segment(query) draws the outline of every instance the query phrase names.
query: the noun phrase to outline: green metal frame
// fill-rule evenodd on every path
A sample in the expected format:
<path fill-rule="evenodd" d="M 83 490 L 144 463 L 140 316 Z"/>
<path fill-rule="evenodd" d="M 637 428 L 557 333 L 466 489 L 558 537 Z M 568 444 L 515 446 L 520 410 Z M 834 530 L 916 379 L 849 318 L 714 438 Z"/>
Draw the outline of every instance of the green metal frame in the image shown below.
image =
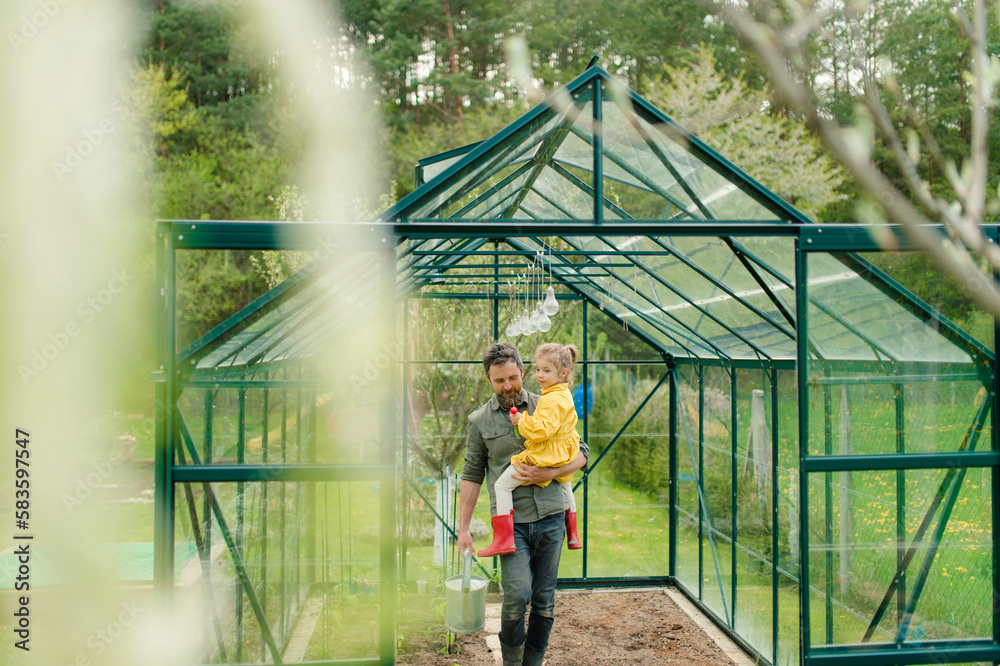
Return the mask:
<path fill-rule="evenodd" d="M 395 466 L 394 375 L 387 372 L 379 406 L 382 463 L 362 465 L 317 464 L 309 450 L 293 464 L 267 462 L 267 429 L 265 410 L 263 436 L 264 464 L 247 464 L 242 460 L 246 442 L 246 393 L 248 389 L 262 390 L 265 400 L 271 390 L 294 390 L 311 395 L 318 383 L 314 378 L 289 378 L 287 372 L 296 365 L 252 362 L 245 366 L 191 370 L 195 362 L 301 291 L 318 276 L 306 270 L 256 300 L 185 349 L 177 351 L 174 339 L 176 323 L 176 251 L 183 249 L 276 249 L 321 247 L 314 232 L 323 232 L 332 238 L 346 227 L 328 224 L 322 229 L 277 223 L 227 223 L 161 222 L 158 226 L 158 355 L 160 371 L 155 374 L 157 403 L 154 586 L 158 603 L 170 606 L 173 590 L 174 497 L 178 483 L 185 491 L 204 574 L 210 576 L 206 558 L 212 516 L 219 527 L 240 583 L 236 593 L 236 654 L 226 655 L 210 589 L 206 582 L 207 622 L 214 625 L 220 656 L 242 661 L 242 597 L 248 599 L 267 651 L 261 658 L 270 663 L 283 663 L 277 635 L 287 640 L 291 621 L 283 598 L 275 636 L 265 611 L 266 584 L 255 588 L 244 560 L 242 493 L 238 498 L 236 527 L 230 527 L 212 484 L 259 482 L 323 482 L 362 481 L 380 482 L 380 637 L 378 658 L 312 661 L 308 663 L 349 664 L 394 664 L 396 608 Z M 211 463 L 211 395 L 222 388 L 237 391 L 239 408 L 236 465 Z M 387 229 L 368 226 L 350 228 L 351 238 L 381 256 L 380 290 L 384 317 L 393 317 L 397 284 L 393 235 Z M 185 386 L 206 390 L 206 430 L 204 458 L 200 456 L 177 400 Z M 205 500 L 203 519 L 197 519 L 191 484 L 202 484 Z M 316 424 L 310 415 L 302 423 L 300 402 L 296 417 L 298 437 Z M 302 500 L 308 506 L 315 505 L 314 494 L 306 487 Z M 306 543 L 307 567 L 315 560 L 315 548 Z M 287 412 L 283 413 L 281 445 L 284 450 Z M 305 524 L 295 524 L 316 539 L 306 517 Z M 266 505 L 262 505 L 263 527 L 267 529 Z M 270 373 L 277 368 L 283 378 Z"/>
<path fill-rule="evenodd" d="M 909 469 L 947 469 L 918 529 L 905 549 L 906 535 L 901 531 L 896 572 L 862 640 L 867 644 L 895 595 L 899 609 L 895 642 L 867 648 L 856 646 L 812 646 L 810 634 L 809 567 L 808 561 L 801 567 L 800 624 L 801 655 L 803 663 L 874 664 L 960 663 L 970 661 L 1000 661 L 997 604 L 993 605 L 993 635 L 991 639 L 960 641 L 924 641 L 915 646 L 904 644 L 907 631 L 966 472 L 970 468 L 991 468 L 995 484 L 1000 457 L 997 447 L 997 430 L 992 428 L 991 452 L 975 453 L 976 443 L 989 414 L 996 424 L 996 396 L 998 381 L 993 353 L 946 320 L 942 325 L 951 340 L 975 353 L 978 378 L 983 379 L 988 393 L 956 451 L 949 453 L 905 453 L 903 445 L 902 392 L 897 392 L 897 454 L 836 456 L 828 449 L 825 456 L 811 455 L 806 447 L 809 437 L 809 409 L 799 409 L 800 539 L 800 551 L 804 557 L 810 552 L 808 478 L 810 473 L 826 474 L 827 543 L 833 540 L 829 533 L 831 501 L 829 475 L 835 471 L 897 470 L 898 492 L 903 492 L 902 474 Z M 870 234 L 860 234 L 858 229 L 826 229 L 804 229 L 796 246 L 797 321 L 807 327 L 808 289 L 808 255 L 814 252 L 879 251 Z M 799 395 L 808 397 L 811 383 L 821 383 L 810 379 L 810 356 L 804 348 L 804 340 L 800 337 L 797 379 Z M 905 584 L 908 567 L 921 547 L 926 551 L 908 599 Z M 934 321 L 942 317 L 913 295 L 912 307 Z M 899 513 L 905 505 L 905 494 L 897 496 L 897 530 L 902 530 L 903 521 Z M 832 643 L 831 611 L 827 608 L 827 640 Z M 829 586 L 832 580 L 830 553 L 828 549 L 826 578 Z M 927 546 L 920 544 L 933 523 L 935 528 Z M 994 534 L 993 568 L 995 577 L 998 535 Z M 910 244 L 894 229 L 905 250 Z M 895 376 L 885 379 L 896 382 L 911 378 Z M 892 283 L 888 276 L 879 276 L 883 285 Z M 993 516 L 998 511 L 994 493 Z M 833 594 L 827 590 L 828 603 Z"/>
<path fill-rule="evenodd" d="M 409 254 L 417 262 L 399 274 L 394 270 L 392 276 L 394 293 L 402 295 L 432 282 L 425 278 L 405 278 L 409 274 L 431 271 L 445 280 L 444 284 L 452 283 L 458 272 L 473 270 L 471 276 L 488 275 L 491 270 L 495 283 L 499 283 L 502 276 L 514 276 L 516 269 L 525 266 L 509 260 L 533 255 L 536 249 L 544 244 L 543 238 L 562 235 L 564 226 L 573 230 L 565 236 L 570 239 L 582 236 L 607 239 L 627 235 L 657 236 L 664 223 L 660 221 L 628 221 L 626 232 L 595 224 L 518 225 L 516 238 L 509 227 L 502 230 L 490 224 L 470 226 L 459 223 L 456 230 L 450 225 L 441 225 L 398 223 L 378 227 L 378 232 L 402 239 L 422 238 L 443 240 L 459 238 L 477 239 L 457 249 L 450 243 L 398 254 L 397 261 Z M 796 367 L 801 395 L 807 395 L 812 386 L 809 376 L 809 364 L 813 359 L 829 368 L 842 368 L 846 371 L 868 368 L 873 371 L 896 372 L 882 380 L 865 381 L 910 382 L 926 379 L 920 372 L 920 364 L 894 361 L 875 363 L 818 359 L 813 352 L 808 336 L 795 336 L 798 349 L 796 359 L 767 358 L 747 359 L 733 359 L 718 355 L 711 357 L 712 343 L 706 339 L 698 348 L 710 353 L 692 357 L 673 357 L 656 337 L 647 336 L 632 325 L 630 329 L 660 354 L 665 370 L 660 382 L 601 455 L 591 463 L 587 472 L 579 482 L 584 488 L 584 517 L 587 513 L 587 483 L 591 474 L 600 468 L 601 461 L 638 413 L 663 386 L 669 387 L 670 414 L 672 420 L 670 438 L 670 475 L 677 479 L 677 441 L 679 404 L 674 376 L 678 364 L 690 364 L 698 368 L 717 365 L 729 373 L 732 396 L 737 394 L 737 372 L 756 369 L 771 377 L 772 405 L 772 422 L 778 422 L 775 373 L 779 369 L 789 370 Z M 157 479 L 163 479 L 164 489 L 179 484 L 219 482 L 246 482 L 258 480 L 357 480 L 360 476 L 381 481 L 386 488 L 394 484 L 384 482 L 395 477 L 397 471 L 392 464 L 362 467 L 343 465 L 199 465 L 197 453 L 187 437 L 175 434 L 168 439 L 162 425 L 157 430 L 163 440 L 181 441 L 193 464 L 165 465 L 169 449 L 158 450 Z M 206 390 L 223 387 L 244 391 L 249 388 L 308 386 L 309 380 L 289 380 L 271 375 L 262 378 L 228 374 L 221 377 L 217 374 L 185 371 L 178 367 L 178 357 L 188 360 L 196 355 L 208 352 L 234 332 L 242 329 L 252 317 L 259 316 L 291 298 L 306 285 L 310 275 L 302 275 L 289 282 L 283 292 L 267 294 L 249 307 L 188 349 L 176 354 L 163 353 L 163 370 L 157 388 L 158 395 L 177 395 L 181 384 L 195 387 L 204 386 Z M 800 451 L 799 470 L 802 479 L 808 479 L 811 474 L 828 475 L 836 471 L 855 471 L 885 469 L 952 469 L 949 483 L 942 485 L 940 504 L 945 515 L 954 504 L 955 490 L 965 469 L 972 467 L 987 467 L 995 470 L 1000 463 L 1000 453 L 994 433 L 989 451 L 958 451 L 950 453 L 908 453 L 844 456 L 830 454 L 821 456 L 811 455 L 804 448 Z M 805 662 L 824 663 L 835 660 L 839 663 L 926 663 L 963 660 L 984 655 L 1000 656 L 996 648 L 981 641 L 934 642 L 916 647 L 901 645 L 873 645 L 863 650 L 853 646 L 811 646 L 808 634 L 809 620 L 808 593 L 803 591 L 800 612 L 802 618 L 801 655 Z M 726 617 L 721 617 L 702 601 L 702 591 L 688 589 L 673 576 L 677 566 L 675 551 L 670 554 L 670 575 L 664 578 L 648 577 L 613 578 L 588 576 L 586 563 L 590 536 L 584 519 L 584 568 L 582 577 L 559 581 L 562 587 L 587 587 L 673 584 L 683 591 L 748 651 L 755 654 L 765 663 L 774 663 L 778 656 L 777 629 L 777 605 L 773 606 L 773 648 L 770 654 L 760 654 L 740 636 L 736 610 L 741 606 L 737 593 L 737 552 L 739 540 L 738 525 L 734 523 L 730 546 L 730 588 L 722 592 Z M 634 252 L 614 249 L 613 243 L 607 241 L 598 248 L 586 249 L 572 242 L 565 245 L 565 255 L 556 250 L 547 255 L 554 281 L 559 282 L 568 293 L 560 294 L 561 298 L 583 299 L 585 304 L 597 305 L 592 292 L 596 283 L 581 266 L 592 266 L 605 276 L 614 277 L 618 274 L 613 263 L 576 262 L 600 255 L 618 257 L 625 262 L 621 268 L 631 265 L 647 274 L 654 270 L 639 257 L 671 257 L 676 260 L 683 254 L 658 242 L 661 252 L 653 251 Z M 793 237 L 796 245 L 796 276 L 784 278 L 798 287 L 795 291 L 796 305 L 793 320 L 796 331 L 808 326 L 807 310 L 810 306 L 822 309 L 824 304 L 809 294 L 806 279 L 808 254 L 814 252 L 842 252 L 844 235 L 831 242 L 835 234 L 827 234 L 819 243 L 813 229 L 805 225 L 765 224 L 755 226 L 754 234 Z M 935 378 L 980 379 L 984 373 L 979 365 L 984 362 L 989 364 L 988 374 L 992 375 L 992 353 L 967 337 L 964 332 L 954 329 L 951 339 L 973 354 L 977 361 L 963 365 L 955 365 L 949 374 L 936 374 Z M 507 297 L 495 285 L 492 294 L 426 290 L 420 297 L 437 298 L 487 298 L 494 302 L 494 331 L 499 329 L 499 301 Z M 177 228 L 161 229 L 160 245 L 164 260 L 161 264 L 164 286 L 175 279 L 168 251 L 186 223 L 180 223 Z M 800 552 L 809 553 L 809 512 L 808 483 L 803 481 L 800 485 Z M 173 493 L 164 492 L 157 496 L 157 535 L 164 535 L 167 523 L 172 523 L 172 512 L 168 509 Z M 711 231 L 700 225 L 671 224 L 672 236 L 720 236 L 720 230 L 717 226 Z M 199 242 L 211 247 L 223 247 L 223 242 L 216 234 L 226 235 L 224 226 L 217 229 L 208 226 Z M 669 521 L 671 539 L 676 540 L 677 520 L 676 483 L 671 485 Z M 698 520 L 715 552 L 713 520 L 704 504 Z M 799 410 L 799 438 L 802 445 L 809 439 L 808 410 Z M 176 316 L 171 310 L 169 288 L 164 293 L 160 317 L 164 324 Z M 929 535 L 931 524 L 937 524 L 931 539 L 932 544 L 939 542 L 947 519 L 946 515 L 935 523 L 929 520 L 926 531 Z M 492 263 L 470 269 L 463 261 L 473 256 L 492 257 Z M 746 251 L 746 259 L 773 275 L 781 273 Z M 910 557 L 902 559 L 898 580 L 902 580 L 920 539 L 909 547 Z M 177 422 L 178 415 L 173 412 L 167 400 L 163 402 L 164 423 Z M 777 598 L 779 564 L 772 560 L 773 603 Z M 622 303 L 626 310 L 639 322 L 646 315 L 632 303 Z M 772 520 L 777 521 L 777 483 L 775 479 L 772 484 Z M 808 566 L 801 570 L 800 590 L 810 590 Z M 172 328 L 165 325 L 162 330 L 161 350 L 165 352 Z M 933 557 L 932 551 L 922 562 L 923 575 L 917 573 L 917 583 L 926 578 L 926 569 Z M 909 610 L 917 603 L 920 591 L 918 587 L 911 592 L 906 603 Z M 157 571 L 165 570 L 165 549 L 158 547 Z M 876 251 L 875 247 L 852 238 L 851 242 L 861 251 Z M 735 400 L 731 414 L 734 451 L 737 427 Z M 980 411 L 979 424 L 988 416 L 995 420 L 996 416 L 985 409 Z M 737 296 L 732 290 L 722 283 L 716 285 L 722 293 Z M 645 295 L 644 306 L 656 307 L 654 296 Z M 389 545 L 390 560 L 394 568 L 396 558 L 395 545 Z M 969 427 L 972 440 L 982 427 L 974 425 Z M 698 470 L 702 469 L 701 453 L 692 462 Z M 586 368 L 596 361 L 584 356 L 581 360 Z M 736 237 L 755 235 L 742 228 Z M 731 457 L 731 476 L 735 477 L 735 457 Z M 605 315 L 615 318 L 622 326 L 625 322 L 606 310 Z M 735 516 L 736 495 L 734 491 L 731 510 Z M 483 245 L 494 242 L 494 250 L 484 250 Z M 907 292 L 899 291 L 895 296 L 905 300 Z M 238 553 L 239 549 L 233 538 L 230 548 Z M 840 379 L 826 379 L 827 384 L 845 381 Z M 925 321 L 936 321 L 934 313 L 930 313 Z M 996 393 L 986 404 L 993 408 Z M 890 589 L 886 598 L 895 596 L 896 589 Z M 699 271 L 701 276 L 714 282 L 710 275 Z M 192 240 L 188 236 L 185 246 L 192 247 Z M 777 428 L 772 428 L 772 438 L 777 438 Z M 264 231 L 258 236 L 274 238 Z M 913 306 L 919 312 L 923 312 L 919 303 Z M 251 606 L 261 603 L 251 597 Z M 455 362 L 478 363 L 473 359 Z M 775 458 L 771 463 L 776 470 L 778 462 Z M 933 518 L 935 505 L 927 515 Z M 681 262 L 686 264 L 691 260 L 685 256 Z M 698 441 L 703 441 L 704 433 L 699 433 Z M 217 517 L 221 516 L 219 509 L 213 509 Z M 505 249 L 500 249 L 498 243 L 505 243 Z M 704 481 L 702 476 L 698 482 L 700 488 Z M 773 319 L 772 323 L 788 325 Z M 586 435 L 587 421 L 585 417 L 584 426 Z M 638 297 L 640 289 L 633 291 Z M 887 281 L 884 286 L 893 288 Z M 228 529 L 220 522 L 223 531 Z"/>
<path fill-rule="evenodd" d="M 588 322 L 593 306 L 646 344 L 654 357 L 640 362 L 663 368 L 660 380 L 576 484 L 583 487 L 582 576 L 559 581 L 562 587 L 675 585 L 760 663 L 780 662 L 779 587 L 782 579 L 798 582 L 800 629 L 798 652 L 802 664 L 953 663 L 1000 658 L 1000 538 L 994 533 L 992 635 L 981 639 L 907 642 L 907 630 L 967 469 L 990 469 L 993 525 L 1000 524 L 1000 388 L 994 352 L 939 314 L 863 256 L 880 250 L 871 227 L 816 225 L 633 92 L 627 95 L 636 130 L 636 150 L 645 150 L 649 168 L 670 175 L 668 185 L 626 158 L 603 131 L 588 133 L 584 125 L 605 123 L 611 76 L 592 66 L 562 91 L 487 140 L 421 160 L 416 167 L 419 185 L 426 167 L 450 160 L 447 167 L 384 214 L 378 223 L 349 226 L 386 255 L 377 293 L 386 309 L 411 297 L 491 300 L 493 335 L 500 338 L 502 284 L 515 280 L 538 251 L 563 300 L 582 300 L 584 392 L 588 396 L 589 368 L 604 362 L 590 357 Z M 346 227 L 325 224 L 175 221 L 160 223 L 157 243 L 158 307 L 156 570 L 158 597 L 169 603 L 176 483 L 190 496 L 190 484 L 270 480 L 331 481 L 366 479 L 381 482 L 383 606 L 380 663 L 391 663 L 395 637 L 390 616 L 397 573 L 406 579 L 406 557 L 394 541 L 395 477 L 404 480 L 402 493 L 423 497 L 406 472 L 407 432 L 400 432 L 404 470 L 396 470 L 392 384 L 382 393 L 383 439 L 394 453 L 375 465 L 216 464 L 208 446 L 200 459 L 176 401 L 183 387 L 236 390 L 240 396 L 241 444 L 246 391 L 310 390 L 310 378 L 289 377 L 289 369 L 310 356 L 337 323 L 310 289 L 320 275 L 309 268 L 264 295 L 183 350 L 174 351 L 176 251 L 195 248 L 304 249 Z M 589 482 L 639 413 L 665 390 L 669 413 L 669 507 L 664 518 L 671 541 L 667 576 L 592 576 Z M 831 542 L 833 472 L 896 471 L 897 571 L 871 624 L 873 629 L 896 602 L 895 639 L 881 643 L 833 644 L 832 553 L 821 557 L 826 589 L 810 587 L 810 546 L 818 533 Z M 763 649 L 744 634 L 738 559 L 751 554 L 739 542 L 737 465 L 741 379 L 758 374 L 770 397 L 771 441 L 771 644 Z M 809 284 L 810 257 L 820 253 L 869 286 L 954 354 L 944 359 L 909 360 L 884 339 Z M 925 381 L 979 381 L 988 393 L 955 451 L 907 452 L 906 415 L 911 410 L 908 386 Z M 832 449 L 832 387 L 864 383 L 893 385 L 896 433 L 894 453 L 839 455 Z M 780 461 L 798 475 L 798 548 L 802 562 L 797 578 L 789 563 L 779 561 L 779 419 L 779 384 L 793 373 L 800 406 L 816 396 L 822 425 L 810 424 L 809 408 L 797 409 L 798 459 Z M 731 532 L 727 535 L 716 524 L 705 493 L 705 371 L 727 377 Z M 689 456 L 697 495 L 697 587 L 678 580 L 679 468 Z M 945 473 L 915 537 L 905 532 L 906 470 L 941 469 Z M 721 179 L 747 202 L 773 219 L 722 219 L 711 197 L 698 197 L 706 182 Z M 870 358 L 850 358 L 827 352 L 809 323 L 812 310 L 841 336 L 870 351 Z M 662 219 L 637 219 L 616 196 L 626 186 L 663 199 Z M 689 426 L 677 376 L 688 365 L 697 381 L 697 434 Z M 812 644 L 810 594 L 825 595 L 826 645 Z M 203 515 L 215 514 L 236 562 L 241 551 L 239 524 L 233 534 L 207 491 Z M 707 258 L 676 246 L 677 239 L 718 239 Z M 709 566 L 714 567 L 721 607 L 710 601 L 702 582 Z M 759 249 L 764 240 L 792 249 L 791 261 Z M 887 225 L 900 251 L 914 249 L 901 229 Z M 740 290 L 726 278 L 731 269 L 758 291 Z M 200 553 L 210 538 L 211 522 L 205 519 L 198 534 Z M 701 284 L 701 291 L 672 278 L 667 266 Z M 811 534 L 810 507 L 819 500 L 824 510 L 812 513 L 824 525 Z M 401 377 L 408 383 L 414 361 L 404 352 Z M 577 152 L 565 158 L 559 151 L 568 138 Z M 490 282 L 487 292 L 470 291 L 469 282 Z M 434 359 L 436 363 L 479 364 L 471 359 Z M 809 443 L 817 432 L 823 453 L 810 452 Z M 975 447 L 989 424 L 990 446 Z M 572 216 L 582 200 L 589 204 L 581 220 Z M 579 163 L 581 147 L 591 156 L 589 169 Z M 244 582 L 255 613 L 261 602 Z M 675 139 L 683 156 L 662 148 Z M 1000 231 L 991 225 L 986 232 L 997 243 Z M 689 451 L 677 454 L 683 432 Z M 546 186 L 565 188 L 567 201 Z M 589 416 L 583 415 L 583 434 L 589 437 Z M 278 648 L 272 636 L 268 646 L 273 660 Z M 714 303 L 723 302 L 737 314 L 725 313 Z M 729 568 L 721 566 L 728 540 Z M 824 489 L 810 499 L 810 484 Z M 206 401 L 206 431 L 212 428 Z"/>
<path fill-rule="evenodd" d="M 949 480 L 959 478 L 966 467 L 996 467 L 1000 462 L 1000 456 L 995 450 L 987 452 L 919 453 L 842 456 L 833 455 L 831 451 L 822 456 L 809 456 L 804 449 L 800 458 L 800 473 L 805 480 L 815 473 L 826 475 L 829 488 L 829 475 L 836 471 L 890 469 L 954 469 Z M 886 354 L 889 360 L 882 362 L 864 362 L 817 358 L 807 336 L 796 337 L 799 360 L 816 358 L 828 368 L 849 371 L 865 370 L 894 373 L 882 379 L 864 379 L 865 382 L 908 382 L 981 379 L 985 376 L 981 364 L 988 364 L 987 376 L 991 376 L 992 355 L 990 351 L 958 329 L 951 326 L 953 330 L 949 338 L 978 360 L 957 366 L 943 374 L 939 371 L 932 377 L 920 374 L 922 364 L 901 362 Z M 773 378 L 775 370 L 799 368 L 801 385 L 799 390 L 805 392 L 809 366 L 796 360 L 772 359 L 748 360 L 719 359 L 697 358 L 673 358 L 654 338 L 646 338 L 647 343 L 662 353 L 668 369 L 661 382 L 673 374 L 673 368 L 679 363 L 689 363 L 699 367 L 718 364 L 729 369 L 732 395 L 736 393 L 736 372 L 740 369 L 760 368 L 772 377 L 772 421 L 777 422 L 776 382 Z M 918 648 L 891 646 L 884 648 L 908 663 L 924 663 L 963 660 L 970 654 L 981 654 L 985 648 L 979 641 L 927 645 L 923 652 Z M 812 227 L 784 225 L 779 229 L 768 224 L 772 233 L 790 235 L 796 239 L 797 275 L 783 279 L 787 283 L 805 285 L 806 252 L 843 252 L 845 247 L 837 240 L 832 242 L 829 235 L 817 244 Z M 505 254 L 508 258 L 526 255 L 541 244 L 544 232 L 533 224 L 517 226 L 517 237 L 511 236 L 509 228 L 502 236 L 488 225 L 476 225 L 480 238 L 502 239 L 510 246 L 510 250 L 480 253 L 499 261 Z M 599 254 L 633 260 L 635 265 L 647 275 L 651 272 L 648 266 L 636 260 L 636 256 L 676 256 L 677 252 L 661 245 L 663 253 L 649 252 L 638 253 L 616 250 L 608 243 L 606 249 L 585 249 L 567 239 L 586 234 L 584 229 L 573 228 L 573 233 L 563 236 L 561 225 L 548 225 L 548 235 L 560 237 L 568 249 L 566 256 L 586 259 Z M 810 647 L 805 638 L 805 632 L 809 625 L 806 618 L 803 623 L 803 659 L 820 663 L 833 659 L 844 659 L 840 663 L 866 663 L 877 650 L 873 648 L 863 652 L 851 647 Z M 692 596 L 694 601 L 708 614 L 719 622 L 748 652 L 757 653 L 754 648 L 741 639 L 735 613 L 727 610 L 724 617 L 717 616 L 713 610 L 701 603 L 701 591 L 688 590 L 671 577 L 670 581 Z M 619 586 L 654 584 L 654 580 L 647 577 L 635 577 L 615 579 L 588 577 L 585 563 L 583 578 L 562 579 L 560 586 L 585 588 L 612 584 Z M 585 288 L 594 286 L 592 279 L 564 279 L 560 270 L 568 261 L 556 250 L 551 256 L 549 266 L 555 279 L 571 292 L 577 292 L 593 302 Z M 805 310 L 811 306 L 823 311 L 829 311 L 831 307 L 809 293 L 807 288 L 794 291 L 797 299 L 793 322 L 799 322 L 795 329 L 806 324 Z M 721 594 L 734 608 L 738 605 L 737 590 L 736 551 L 739 540 L 738 526 L 734 524 L 730 560 L 731 589 Z M 772 569 L 774 612 L 772 653 L 768 655 L 757 654 L 763 661 L 773 663 L 778 659 L 777 628 L 777 610 L 778 564 L 773 560 Z M 808 520 L 809 510 L 807 484 L 803 482 L 800 492 L 802 553 L 808 553 Z M 428 237 L 449 235 L 453 230 L 452 225 L 442 225 L 437 233 L 427 233 L 429 225 L 407 225 L 397 224 L 396 228 L 402 235 L 411 236 L 417 227 Z M 603 458 L 639 412 L 630 417 L 602 454 L 591 463 L 586 474 L 578 483 L 586 486 L 587 479 L 600 467 Z M 652 222 L 629 222 L 628 234 L 652 233 L 660 230 Z M 938 315 L 914 298 L 910 310 L 925 316 L 924 321 L 936 322 Z M 676 448 L 677 424 L 674 420 L 671 426 L 671 477 L 676 478 Z M 590 236 L 597 239 L 625 235 L 605 227 L 599 229 L 595 223 L 590 229 Z M 804 409 L 800 414 L 800 442 L 808 441 L 808 417 Z M 777 521 L 777 474 L 772 475 L 772 520 Z M 882 285 L 899 289 L 892 295 L 903 301 L 910 295 L 901 287 L 882 279 Z M 940 541 L 940 534 L 947 521 L 947 516 L 937 521 L 936 538 L 931 540 L 932 544 Z M 655 300 L 637 289 L 633 292 L 648 306 L 655 306 Z M 874 245 L 853 240 L 860 251 L 878 251 Z M 605 275 L 615 276 L 614 264 L 597 265 Z M 672 420 L 677 412 L 676 389 L 670 395 Z M 672 509 L 670 516 L 671 534 L 676 534 L 677 511 Z M 910 595 L 907 608 L 912 608 L 919 598 L 919 590 Z M 924 559 L 922 569 L 926 570 L 933 558 L 933 545 L 928 556 Z M 706 235 L 703 227 L 699 229 L 684 228 L 682 232 L 698 232 L 691 235 Z M 640 319 L 643 314 L 630 303 L 625 307 Z M 752 254 L 747 252 L 745 256 L 777 274 Z M 671 507 L 676 507 L 675 484 L 671 484 Z M 829 378 L 825 384 L 850 382 L 850 379 Z M 852 257 L 853 264 L 862 267 L 867 264 L 861 257 Z M 588 535 L 584 533 L 584 563 L 588 555 Z M 735 402 L 731 417 L 734 439 L 736 430 Z M 948 498 L 953 502 L 955 485 L 949 485 L 942 492 L 951 488 Z M 803 572 L 803 589 L 808 589 L 808 572 Z M 711 520 L 703 510 L 701 522 L 711 525 Z M 772 429 L 773 443 L 777 452 L 777 429 Z M 461 252 L 448 252 L 442 254 L 452 260 Z M 675 554 L 671 553 L 671 572 L 676 569 Z M 434 293 L 435 297 L 448 298 L 448 292 Z M 458 234 L 466 234 L 465 225 L 460 223 Z M 522 238 L 532 238 L 533 246 L 526 245 Z M 434 257 L 434 251 L 425 251 L 423 256 Z M 573 267 L 579 272 L 580 267 L 589 265 L 574 263 Z M 804 239 L 814 239 L 807 249 Z M 970 426 L 970 432 L 978 432 L 981 428 Z M 734 516 L 736 499 L 735 492 L 732 497 Z M 803 617 L 808 618 L 808 609 L 802 608 Z M 917 543 L 910 545 L 911 558 Z M 980 411 L 980 421 L 988 412 Z M 772 462 L 775 470 L 778 464 L 775 458 Z M 713 234 L 718 235 L 720 230 L 716 227 Z M 735 456 L 730 462 L 735 468 Z M 726 285 L 718 285 L 724 292 Z M 868 237 L 863 229 L 858 231 Z M 643 407 L 655 391 L 643 403 Z M 695 466 L 701 470 L 701 462 Z M 819 385 L 825 383 L 820 377 Z M 730 472 L 735 478 L 735 469 Z M 464 293 L 456 297 L 467 297 Z M 773 538 L 778 539 L 776 530 Z"/>

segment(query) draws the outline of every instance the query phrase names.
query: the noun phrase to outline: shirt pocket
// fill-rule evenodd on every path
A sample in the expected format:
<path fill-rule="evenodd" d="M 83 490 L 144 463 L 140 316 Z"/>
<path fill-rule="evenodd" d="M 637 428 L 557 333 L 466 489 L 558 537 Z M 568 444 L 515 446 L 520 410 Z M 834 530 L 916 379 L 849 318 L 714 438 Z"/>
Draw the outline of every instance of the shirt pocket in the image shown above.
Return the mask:
<path fill-rule="evenodd" d="M 518 444 L 517 439 L 512 428 L 507 428 L 499 426 L 494 426 L 482 430 L 482 434 L 491 463 L 495 465 L 504 465 L 508 463 L 511 457 L 523 450 Z"/>

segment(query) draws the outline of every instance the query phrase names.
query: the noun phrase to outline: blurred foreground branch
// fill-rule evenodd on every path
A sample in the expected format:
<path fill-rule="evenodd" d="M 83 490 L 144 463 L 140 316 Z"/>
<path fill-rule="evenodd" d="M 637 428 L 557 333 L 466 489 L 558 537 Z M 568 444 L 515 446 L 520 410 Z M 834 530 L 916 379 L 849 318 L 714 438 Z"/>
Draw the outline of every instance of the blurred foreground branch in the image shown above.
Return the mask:
<path fill-rule="evenodd" d="M 945 156 L 929 127 L 899 86 L 888 55 L 874 55 L 864 39 L 864 22 L 879 10 L 864 2 L 812 4 L 804 0 L 765 1 L 747 6 L 740 2 L 716 2 L 715 8 L 762 62 L 778 95 L 815 132 L 871 199 L 857 206 L 861 222 L 893 222 L 902 225 L 918 249 L 928 254 L 943 273 L 954 279 L 973 301 L 1000 319 L 1000 291 L 992 278 L 991 270 L 1000 270 L 1000 248 L 984 236 L 982 227 L 987 215 L 996 215 L 1000 207 L 997 195 L 988 191 L 989 164 L 988 141 L 989 117 L 996 102 L 995 91 L 1000 75 L 1000 59 L 987 53 L 988 8 L 986 0 L 953 1 L 955 28 L 968 43 L 969 71 L 955 70 L 968 87 L 971 131 L 965 158 L 959 167 Z M 809 63 L 817 40 L 847 65 L 863 91 L 853 127 L 840 124 L 818 101 L 809 82 Z M 878 135 L 898 167 L 909 194 L 891 181 L 872 161 L 873 140 Z M 922 149 L 948 180 L 948 196 L 935 196 L 918 171 Z M 875 237 L 882 247 L 893 249 L 893 235 L 887 232 Z M 946 236 L 927 226 L 943 224 Z M 834 20 L 847 29 L 831 29 Z M 886 103 L 895 104 L 892 114 Z"/>

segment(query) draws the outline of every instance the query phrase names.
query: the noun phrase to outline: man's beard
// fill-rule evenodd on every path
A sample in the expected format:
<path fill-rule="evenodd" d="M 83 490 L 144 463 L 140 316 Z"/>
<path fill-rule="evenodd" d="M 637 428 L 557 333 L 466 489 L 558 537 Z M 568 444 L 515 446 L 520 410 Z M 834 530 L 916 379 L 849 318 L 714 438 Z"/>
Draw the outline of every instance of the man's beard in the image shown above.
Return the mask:
<path fill-rule="evenodd" d="M 502 407 L 506 409 L 510 409 L 516 405 L 517 398 L 519 397 L 519 392 L 515 392 L 509 397 L 502 394 L 497 394 L 498 400 Z"/>

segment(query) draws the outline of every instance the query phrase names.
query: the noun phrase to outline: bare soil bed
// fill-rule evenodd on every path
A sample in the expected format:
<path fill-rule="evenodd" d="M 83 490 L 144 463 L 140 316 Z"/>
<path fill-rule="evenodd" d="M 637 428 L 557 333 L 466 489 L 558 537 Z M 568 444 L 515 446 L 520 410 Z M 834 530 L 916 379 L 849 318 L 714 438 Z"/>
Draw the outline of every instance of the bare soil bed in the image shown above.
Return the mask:
<path fill-rule="evenodd" d="M 733 663 L 684 611 L 662 591 L 624 592 L 557 592 L 555 624 L 546 655 L 546 666 L 636 665 L 683 664 L 689 666 L 719 666 Z M 458 637 L 459 650 L 451 654 L 441 654 L 443 642 L 438 635 L 425 643 L 408 645 L 396 662 L 402 666 L 438 666 L 494 664 L 494 657 L 486 645 L 485 632 Z"/>

